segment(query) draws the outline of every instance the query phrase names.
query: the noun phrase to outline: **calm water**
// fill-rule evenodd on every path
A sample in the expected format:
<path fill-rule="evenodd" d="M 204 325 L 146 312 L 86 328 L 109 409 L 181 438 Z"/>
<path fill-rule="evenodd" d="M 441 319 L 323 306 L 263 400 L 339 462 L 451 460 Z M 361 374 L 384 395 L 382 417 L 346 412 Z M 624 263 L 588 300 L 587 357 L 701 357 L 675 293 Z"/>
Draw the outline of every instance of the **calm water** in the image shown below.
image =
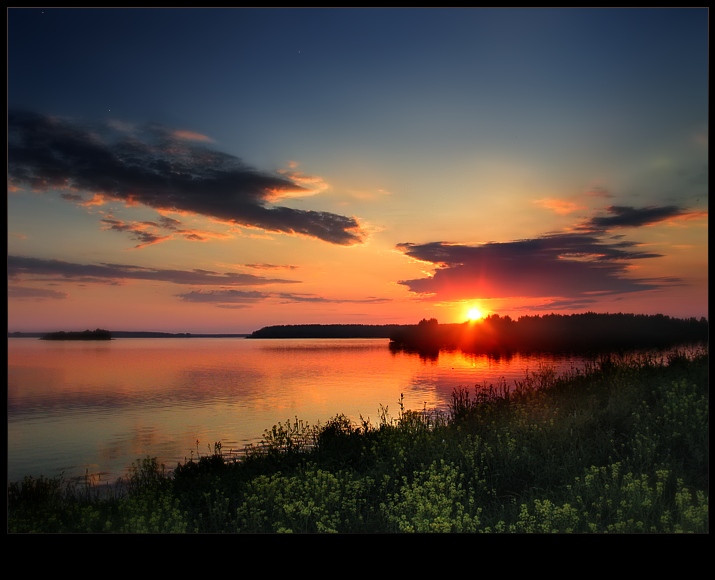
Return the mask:
<path fill-rule="evenodd" d="M 343 412 L 356 422 L 361 415 L 378 425 L 381 406 L 396 418 L 402 393 L 406 409 L 446 408 L 454 388 L 524 379 L 525 374 L 546 365 L 562 372 L 585 365 L 582 357 L 529 356 L 516 354 L 508 359 L 444 351 L 433 361 L 414 354 L 390 352 L 387 339 L 290 339 L 250 340 L 237 338 L 155 339 L 118 339 L 106 342 L 52 342 L 26 338 L 8 339 L 8 481 L 19 481 L 26 475 L 53 477 L 64 472 L 66 478 L 83 476 L 88 472 L 106 482 L 123 475 L 134 460 L 147 456 L 157 457 L 170 469 L 198 452 L 205 455 L 217 440 L 225 451 L 242 449 L 248 443 L 259 442 L 265 430 L 278 423 L 300 419 L 315 425 Z"/>

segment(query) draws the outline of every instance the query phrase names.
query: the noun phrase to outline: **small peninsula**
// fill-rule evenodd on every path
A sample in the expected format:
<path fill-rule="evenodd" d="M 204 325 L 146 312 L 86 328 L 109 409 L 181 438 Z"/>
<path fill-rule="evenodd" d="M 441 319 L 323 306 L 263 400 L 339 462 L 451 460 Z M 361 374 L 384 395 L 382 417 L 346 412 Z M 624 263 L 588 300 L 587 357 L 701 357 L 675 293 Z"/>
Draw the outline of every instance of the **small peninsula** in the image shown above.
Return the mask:
<path fill-rule="evenodd" d="M 334 338 L 390 338 L 392 334 L 404 327 L 405 325 L 390 324 L 386 325 L 342 324 L 303 324 L 301 325 L 278 325 L 264 327 L 251 333 L 246 337 L 251 339 L 260 338 Z"/>

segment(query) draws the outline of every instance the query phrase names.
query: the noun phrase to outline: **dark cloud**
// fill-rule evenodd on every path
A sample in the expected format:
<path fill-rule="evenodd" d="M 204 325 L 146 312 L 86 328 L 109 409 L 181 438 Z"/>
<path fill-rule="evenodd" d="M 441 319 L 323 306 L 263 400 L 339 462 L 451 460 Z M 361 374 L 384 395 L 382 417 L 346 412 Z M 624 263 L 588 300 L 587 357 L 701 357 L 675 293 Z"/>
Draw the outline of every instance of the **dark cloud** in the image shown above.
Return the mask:
<path fill-rule="evenodd" d="M 251 286 L 273 284 L 286 284 L 296 283 L 300 281 L 276 278 L 269 278 L 248 274 L 228 272 L 220 273 L 204 270 L 182 270 L 160 269 L 129 265 L 104 263 L 100 264 L 80 264 L 57 260 L 49 260 L 18 256 L 8 256 L 7 269 L 9 279 L 23 280 L 40 276 L 55 280 L 60 279 L 76 281 L 101 283 L 112 282 L 116 283 L 126 280 L 145 280 L 169 282 L 176 284 L 204 286 Z"/>
<path fill-rule="evenodd" d="M 105 218 L 100 221 L 105 224 L 106 229 L 122 232 L 128 232 L 132 238 L 140 242 L 135 248 L 141 248 L 148 245 L 155 244 L 170 239 L 171 236 L 165 236 L 159 235 L 146 228 L 158 228 L 158 224 L 151 222 L 143 222 L 136 224 L 128 224 L 119 220 L 109 218 Z"/>
<path fill-rule="evenodd" d="M 270 298 L 274 298 L 283 303 L 342 303 L 371 304 L 388 302 L 389 299 L 372 298 L 362 299 L 332 299 L 324 297 L 306 294 L 261 292 L 253 291 L 242 291 L 230 289 L 194 291 L 176 295 L 183 301 L 198 303 L 213 303 L 218 306 L 237 305 L 245 305 L 261 301 Z"/>
<path fill-rule="evenodd" d="M 245 291 L 229 289 L 227 290 L 194 291 L 182 294 L 178 294 L 177 297 L 186 302 L 201 303 L 242 304 L 248 304 L 264 300 L 269 294 L 257 291 Z"/>
<path fill-rule="evenodd" d="M 105 225 L 104 229 L 128 233 L 131 237 L 139 242 L 134 249 L 138 249 L 168 240 L 180 235 L 188 240 L 202 242 L 212 238 L 224 238 L 229 235 L 214 232 L 180 228 L 181 222 L 174 219 L 162 216 L 156 221 L 126 222 L 108 216 L 100 221 Z M 163 235 L 156 230 L 168 230 L 169 234 Z"/>
<path fill-rule="evenodd" d="M 293 270 L 298 268 L 294 265 L 285 265 L 260 263 L 244 264 L 244 266 L 250 268 L 262 270 L 267 269 L 288 269 Z"/>
<path fill-rule="evenodd" d="M 391 299 L 376 298 L 354 299 L 333 299 L 311 295 L 288 293 L 277 293 L 276 296 L 283 301 L 292 302 L 326 303 L 339 304 L 345 303 L 354 304 L 377 304 L 389 302 Z"/>
<path fill-rule="evenodd" d="M 541 305 L 530 305 L 519 308 L 515 310 L 543 311 L 570 310 L 585 310 L 600 302 L 594 299 L 575 299 L 573 300 L 555 300 L 549 301 Z M 617 297 L 614 301 L 620 300 Z"/>
<path fill-rule="evenodd" d="M 181 221 L 165 216 L 160 216 L 159 220 L 159 227 L 164 227 L 162 228 L 173 230 L 177 230 L 181 224 Z"/>
<path fill-rule="evenodd" d="M 570 299 L 586 299 L 598 295 L 618 294 L 657 289 L 680 281 L 672 278 L 649 279 L 628 277 L 627 272 L 632 260 L 660 257 L 660 254 L 638 251 L 636 243 L 622 240 L 602 240 L 594 234 L 549 234 L 538 238 L 501 243 L 488 243 L 475 246 L 437 242 L 422 244 L 403 243 L 396 246 L 407 255 L 418 260 L 434 264 L 436 271 L 432 277 L 399 281 L 412 292 L 439 300 L 452 300 L 478 298 L 555 297 Z"/>
<path fill-rule="evenodd" d="M 635 278 L 627 275 L 633 260 L 662 257 L 660 254 L 638 250 L 639 243 L 626 240 L 623 235 L 607 235 L 612 228 L 645 226 L 674 218 L 687 218 L 694 215 L 677 206 L 652 206 L 641 208 L 626 206 L 611 206 L 605 209 L 611 215 L 594 217 L 576 227 L 576 233 L 559 233 L 544 235 L 537 238 L 500 243 L 494 242 L 474 246 L 442 242 L 420 244 L 400 243 L 396 247 L 412 258 L 433 264 L 436 269 L 434 275 L 426 278 L 399 281 L 413 292 L 430 299 L 445 300 L 480 298 L 507 298 L 524 297 L 559 298 L 546 305 L 552 309 L 565 309 L 586 306 L 596 296 L 624 294 L 667 287 L 681 283 L 680 279 L 670 277 L 650 278 Z"/>
<path fill-rule="evenodd" d="M 240 308 L 269 299 L 284 303 L 367 304 L 378 304 L 391 301 L 383 298 L 370 297 L 359 299 L 334 299 L 308 294 L 235 289 L 230 286 L 252 286 L 299 283 L 299 281 L 237 273 L 219 273 L 204 269 L 180 270 L 157 269 L 125 264 L 80 264 L 56 260 L 48 260 L 10 255 L 8 259 L 9 298 L 59 299 L 68 297 L 65 293 L 53 290 L 29 288 L 19 285 L 23 282 L 69 281 L 76 283 L 87 283 L 120 284 L 127 280 L 137 280 L 160 281 L 183 285 L 211 287 L 222 286 L 218 289 L 198 289 L 174 295 L 183 302 L 211 304 L 226 308 Z"/>
<path fill-rule="evenodd" d="M 61 196 L 64 199 L 68 201 L 74 202 L 81 203 L 85 202 L 85 200 L 82 196 L 78 194 L 66 193 L 62 193 Z"/>
<path fill-rule="evenodd" d="M 607 230 L 612 228 L 623 227 L 637 227 L 649 225 L 673 218 L 688 215 L 680 206 L 652 206 L 644 208 L 636 208 L 628 206 L 610 206 L 605 210 L 611 215 L 607 216 L 597 216 L 592 218 L 584 224 L 583 229 Z"/>
<path fill-rule="evenodd" d="M 17 299 L 64 299 L 68 297 L 67 293 L 48 289 L 40 289 L 17 286 L 8 286 L 8 298 Z"/>
<path fill-rule="evenodd" d="M 272 232 L 303 235 L 342 245 L 362 243 L 365 233 L 355 218 L 321 211 L 302 210 L 270 205 L 270 201 L 276 194 L 308 191 L 286 176 L 261 172 L 244 164 L 239 158 L 201 146 L 202 140 L 155 126 L 143 127 L 141 132 L 123 132 L 107 125 L 82 126 L 68 121 L 29 112 L 11 111 L 8 115 L 8 184 L 11 189 L 29 187 L 39 191 L 72 188 L 71 199 L 76 200 L 75 191 L 84 191 L 129 204 L 141 204 L 160 210 L 195 213 L 242 226 L 257 228 Z"/>

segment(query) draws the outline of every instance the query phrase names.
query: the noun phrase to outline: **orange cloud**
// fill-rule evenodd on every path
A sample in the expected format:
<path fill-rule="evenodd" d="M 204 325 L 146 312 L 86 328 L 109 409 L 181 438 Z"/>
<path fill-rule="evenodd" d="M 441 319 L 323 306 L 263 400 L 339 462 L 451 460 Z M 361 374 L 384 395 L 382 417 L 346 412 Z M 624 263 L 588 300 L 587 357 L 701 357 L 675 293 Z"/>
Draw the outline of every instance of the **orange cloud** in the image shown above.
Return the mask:
<path fill-rule="evenodd" d="M 268 201 L 273 202 L 279 199 L 303 197 L 312 196 L 323 192 L 329 189 L 329 186 L 322 177 L 308 175 L 296 170 L 298 163 L 294 161 L 290 161 L 287 169 L 278 170 L 278 173 L 288 178 L 296 186 L 295 188 L 285 187 L 267 189 L 268 197 Z"/>
<path fill-rule="evenodd" d="M 606 188 L 602 186 L 593 186 L 584 193 L 589 196 L 604 197 L 608 198 L 613 197 L 613 194 Z"/>
<path fill-rule="evenodd" d="M 699 219 L 708 220 L 708 211 L 701 210 L 691 212 L 678 216 L 676 216 L 670 220 L 668 220 L 668 223 L 675 223 L 685 221 L 690 221 Z"/>
<path fill-rule="evenodd" d="M 106 196 L 100 193 L 94 193 L 92 197 L 88 200 L 84 200 L 80 205 L 87 207 L 103 205 L 108 201 Z"/>
<path fill-rule="evenodd" d="M 196 141 L 208 142 L 212 142 L 212 139 L 202 134 L 190 131 L 184 130 L 176 130 L 172 132 L 172 136 L 178 139 Z"/>
<path fill-rule="evenodd" d="M 544 199 L 535 200 L 533 203 L 551 210 L 560 215 L 567 215 L 576 211 L 588 209 L 587 207 L 569 201 L 553 198 L 546 198 Z"/>

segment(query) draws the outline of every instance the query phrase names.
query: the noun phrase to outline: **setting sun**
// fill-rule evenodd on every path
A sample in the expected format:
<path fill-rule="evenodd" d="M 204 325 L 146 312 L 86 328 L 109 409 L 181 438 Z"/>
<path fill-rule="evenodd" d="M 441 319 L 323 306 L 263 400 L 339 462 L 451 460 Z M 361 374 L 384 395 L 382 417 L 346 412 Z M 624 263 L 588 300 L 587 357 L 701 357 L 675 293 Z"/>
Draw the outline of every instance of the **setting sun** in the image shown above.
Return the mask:
<path fill-rule="evenodd" d="M 467 315 L 470 321 L 475 321 L 480 319 L 484 316 L 482 311 L 477 308 L 470 308 Z"/>

